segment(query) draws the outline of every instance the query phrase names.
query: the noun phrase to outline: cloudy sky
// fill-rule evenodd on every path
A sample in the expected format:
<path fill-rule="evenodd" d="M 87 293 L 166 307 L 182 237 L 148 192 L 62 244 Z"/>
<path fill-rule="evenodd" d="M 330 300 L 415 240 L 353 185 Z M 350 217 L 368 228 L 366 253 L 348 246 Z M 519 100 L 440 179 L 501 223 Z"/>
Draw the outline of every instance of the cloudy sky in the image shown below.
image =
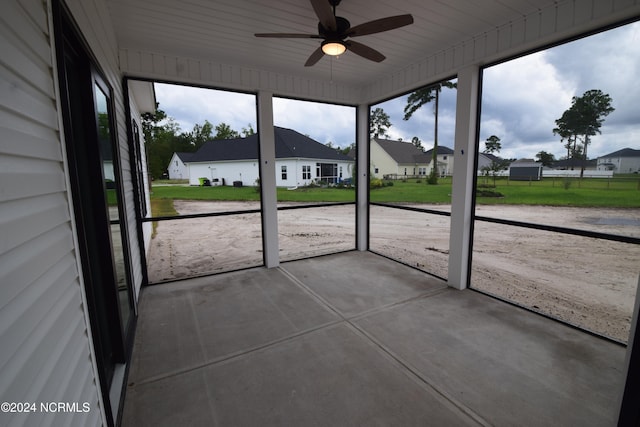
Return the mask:
<path fill-rule="evenodd" d="M 593 137 L 588 149 L 589 158 L 595 158 L 626 147 L 640 149 L 640 22 L 632 24 L 487 68 L 483 72 L 483 90 L 481 111 L 480 150 L 484 149 L 484 142 L 491 134 L 501 138 L 502 149 L 499 156 L 507 158 L 534 158 L 539 151 L 550 152 L 558 158 L 567 155 L 563 145 L 552 132 L 556 121 L 571 104 L 572 96 L 580 96 L 588 90 L 598 89 L 610 96 L 615 111 L 605 118 L 600 134 Z M 251 95 L 161 84 L 156 84 L 156 95 L 161 108 L 177 121 L 183 131 L 191 130 L 194 124 L 208 120 L 215 125 L 224 122 L 239 131 L 250 125 L 256 130 L 255 97 Z M 275 98 L 274 103 L 274 125 L 295 129 L 323 143 L 331 142 L 337 146 L 347 146 L 355 141 L 355 108 Z M 425 105 L 408 121 L 402 120 L 406 96 L 373 106 L 382 108 L 390 116 L 392 125 L 388 132 L 388 138 L 408 141 L 417 136 L 427 150 L 433 146 L 433 105 Z M 452 148 L 455 124 L 455 90 L 444 88 L 441 97 L 439 115 L 439 144 Z"/>

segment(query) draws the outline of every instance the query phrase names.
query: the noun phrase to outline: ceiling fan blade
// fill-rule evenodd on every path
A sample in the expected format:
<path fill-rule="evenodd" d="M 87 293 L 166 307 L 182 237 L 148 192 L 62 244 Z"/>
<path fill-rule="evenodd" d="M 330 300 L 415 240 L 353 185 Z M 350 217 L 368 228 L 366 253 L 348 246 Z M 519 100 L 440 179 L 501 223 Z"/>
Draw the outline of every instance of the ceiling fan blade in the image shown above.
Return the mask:
<path fill-rule="evenodd" d="M 401 15 L 379 19 L 361 24 L 351 28 L 345 33 L 345 36 L 355 37 L 387 31 L 412 24 L 414 22 L 412 15 L 408 14 L 404 15 Z"/>
<path fill-rule="evenodd" d="M 315 65 L 324 55 L 324 53 L 322 50 L 322 46 L 320 46 L 312 53 L 304 65 L 307 67 Z"/>
<path fill-rule="evenodd" d="M 323 37 L 316 34 L 310 34 L 288 33 L 257 33 L 253 35 L 256 37 L 269 38 L 317 38 L 319 39 Z"/>
<path fill-rule="evenodd" d="M 326 0 L 309 0 L 322 26 L 326 29 L 333 31 L 337 30 L 336 18 L 333 12 L 331 4 Z"/>
<path fill-rule="evenodd" d="M 378 51 L 363 44 L 353 41 L 349 40 L 349 41 L 344 42 L 347 49 L 358 55 L 363 57 L 372 61 L 379 62 L 383 61 L 386 57 Z"/>

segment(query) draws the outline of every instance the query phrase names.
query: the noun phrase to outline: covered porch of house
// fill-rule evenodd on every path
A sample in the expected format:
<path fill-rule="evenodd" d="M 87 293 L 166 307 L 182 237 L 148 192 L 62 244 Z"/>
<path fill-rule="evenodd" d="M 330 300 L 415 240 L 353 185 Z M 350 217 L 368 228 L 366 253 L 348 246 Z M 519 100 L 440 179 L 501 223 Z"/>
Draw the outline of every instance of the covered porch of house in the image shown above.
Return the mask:
<path fill-rule="evenodd" d="M 402 425 L 571 425 L 590 426 L 615 425 L 626 374 L 625 347 L 474 291 L 453 289 L 439 279 L 371 252 L 354 251 L 282 263 L 274 269 L 261 267 L 146 287 L 140 295 L 139 316 L 128 381 L 122 426 L 162 425 Z"/>

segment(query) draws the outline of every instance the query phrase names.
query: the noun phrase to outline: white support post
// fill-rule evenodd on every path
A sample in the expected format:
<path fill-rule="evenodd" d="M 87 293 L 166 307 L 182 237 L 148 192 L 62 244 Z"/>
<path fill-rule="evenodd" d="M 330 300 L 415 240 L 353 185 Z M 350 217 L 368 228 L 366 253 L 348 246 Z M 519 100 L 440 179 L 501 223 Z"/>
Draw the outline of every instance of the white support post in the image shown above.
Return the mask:
<path fill-rule="evenodd" d="M 356 201 L 356 233 L 357 239 L 356 246 L 357 250 L 364 251 L 368 250 L 369 246 L 369 207 L 368 202 L 369 160 L 369 126 L 368 122 L 369 116 L 369 106 L 360 104 L 357 108 L 357 118 L 356 122 L 357 130 L 357 154 L 356 158 L 357 166 L 357 177 L 355 177 L 357 186 Z"/>
<path fill-rule="evenodd" d="M 455 140 L 454 148 L 455 170 L 453 175 L 448 276 L 448 285 L 454 288 L 463 289 L 467 287 L 467 279 L 470 265 L 469 264 L 471 229 L 473 217 L 473 186 L 476 175 L 475 169 L 477 116 L 479 97 L 479 67 L 474 65 L 461 70 L 458 74 Z"/>
<path fill-rule="evenodd" d="M 275 154 L 275 141 L 273 119 L 273 94 L 266 92 L 259 92 L 257 97 L 258 101 L 258 128 L 260 145 L 260 178 L 261 190 L 262 224 L 264 263 L 267 268 L 279 267 L 279 253 L 278 230 Z"/>

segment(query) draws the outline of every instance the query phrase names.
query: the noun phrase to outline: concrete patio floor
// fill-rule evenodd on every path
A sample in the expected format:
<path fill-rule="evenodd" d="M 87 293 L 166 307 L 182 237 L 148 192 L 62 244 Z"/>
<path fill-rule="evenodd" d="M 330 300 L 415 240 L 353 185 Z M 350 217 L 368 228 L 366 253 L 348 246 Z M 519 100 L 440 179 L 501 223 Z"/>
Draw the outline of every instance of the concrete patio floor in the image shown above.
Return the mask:
<path fill-rule="evenodd" d="M 429 275 L 368 252 L 351 252 L 285 263 L 275 269 L 258 268 L 148 287 L 143 290 L 122 423 L 126 426 L 375 426 L 456 426 L 460 425 L 543 426 L 615 426 L 623 383 L 625 348 L 471 290 L 456 291 Z"/>

